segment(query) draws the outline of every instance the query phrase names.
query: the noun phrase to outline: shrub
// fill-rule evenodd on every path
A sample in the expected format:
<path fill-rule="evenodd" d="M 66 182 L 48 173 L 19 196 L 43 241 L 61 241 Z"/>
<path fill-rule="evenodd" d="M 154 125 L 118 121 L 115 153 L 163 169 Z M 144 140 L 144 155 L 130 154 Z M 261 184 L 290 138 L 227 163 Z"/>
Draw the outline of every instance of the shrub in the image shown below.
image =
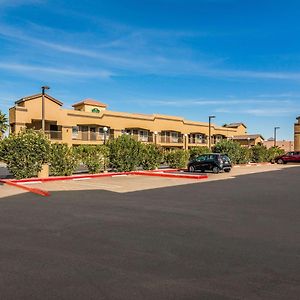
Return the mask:
<path fill-rule="evenodd" d="M 234 141 L 230 140 L 223 140 L 219 142 L 213 147 L 213 151 L 217 153 L 227 154 L 233 164 L 239 163 L 240 160 L 241 162 L 241 148 L 240 144 Z"/>
<path fill-rule="evenodd" d="M 266 147 L 262 145 L 256 145 L 252 147 L 251 148 L 251 161 L 256 163 L 260 162 L 264 162 L 268 160 L 268 151 Z"/>
<path fill-rule="evenodd" d="M 37 176 L 38 172 L 40 172 L 43 164 L 48 162 L 50 149 L 50 142 L 47 138 L 42 132 L 38 132 L 31 130 L 26 130 L 16 134 L 12 134 L 1 142 L 0 149 L 0 159 L 4 161 L 7 165 L 8 169 L 17 179 L 33 177 Z"/>
<path fill-rule="evenodd" d="M 284 150 L 276 146 L 274 146 L 270 148 L 267 151 L 267 161 L 270 162 L 274 162 L 275 157 L 280 156 L 278 155 L 282 155 L 286 152 Z"/>
<path fill-rule="evenodd" d="M 161 149 L 157 146 L 153 144 L 146 144 L 142 145 L 142 153 L 141 166 L 142 166 L 144 170 L 152 170 L 159 167 L 162 161 L 163 157 L 163 153 Z"/>
<path fill-rule="evenodd" d="M 193 159 L 200 155 L 205 154 L 210 152 L 209 148 L 205 146 L 200 146 L 202 147 L 193 147 L 189 149 L 190 159 Z"/>
<path fill-rule="evenodd" d="M 110 163 L 111 167 L 119 171 L 131 171 L 136 169 L 141 164 L 142 156 L 142 143 L 135 140 L 129 135 L 122 135 L 116 139 L 108 142 Z"/>
<path fill-rule="evenodd" d="M 70 147 L 66 144 L 60 144 L 56 143 L 51 145 L 50 154 L 50 174 L 56 176 L 67 176 L 71 175 L 75 171 L 78 166 L 78 160 L 77 156 L 72 147 Z"/>
<path fill-rule="evenodd" d="M 239 150 L 239 155 L 237 161 L 238 164 L 245 164 L 250 162 L 251 160 L 251 150 L 249 148 L 245 147 L 243 147 L 241 146 Z"/>
<path fill-rule="evenodd" d="M 166 153 L 165 158 L 167 164 L 172 168 L 185 168 L 189 159 L 189 151 L 187 150 L 178 149 L 176 150 L 172 150 Z"/>
<path fill-rule="evenodd" d="M 92 174 L 98 173 L 107 169 L 109 151 L 107 146 L 105 145 L 83 145 L 75 148 L 75 150 L 82 163 L 88 168 L 89 172 L 90 173 L 94 173 Z"/>

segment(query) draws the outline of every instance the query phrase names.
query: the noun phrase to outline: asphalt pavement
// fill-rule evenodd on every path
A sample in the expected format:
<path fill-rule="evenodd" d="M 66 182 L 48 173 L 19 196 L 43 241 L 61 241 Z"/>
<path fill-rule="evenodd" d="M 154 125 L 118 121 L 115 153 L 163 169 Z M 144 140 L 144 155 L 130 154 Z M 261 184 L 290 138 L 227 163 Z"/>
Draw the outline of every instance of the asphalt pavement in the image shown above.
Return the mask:
<path fill-rule="evenodd" d="M 104 190 L 88 190 L 51 192 L 51 197 L 45 198 L 29 193 L 0 198 L 0 299 L 7 299 L 144 299 L 286 299 L 299 299 L 300 291 L 300 191 L 299 186 L 300 166 L 274 171 L 240 176 L 231 180 L 214 181 L 124 193 L 120 193 Z"/>

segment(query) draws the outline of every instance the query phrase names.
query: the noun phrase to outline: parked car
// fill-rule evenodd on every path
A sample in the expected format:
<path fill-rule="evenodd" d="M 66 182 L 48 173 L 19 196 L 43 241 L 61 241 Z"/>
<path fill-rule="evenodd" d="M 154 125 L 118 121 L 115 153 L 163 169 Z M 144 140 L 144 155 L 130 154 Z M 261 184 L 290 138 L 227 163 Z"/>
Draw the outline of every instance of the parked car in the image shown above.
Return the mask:
<path fill-rule="evenodd" d="M 279 164 L 285 164 L 289 162 L 300 162 L 300 152 L 297 152 L 293 151 L 291 152 L 287 152 L 286 154 L 278 156 L 275 158 L 275 162 Z"/>
<path fill-rule="evenodd" d="M 207 171 L 211 171 L 216 174 L 220 172 L 221 171 L 230 172 L 232 167 L 231 161 L 227 155 L 218 153 L 211 153 L 209 154 L 204 154 L 197 157 L 192 160 L 188 163 L 188 171 L 191 172 L 199 171 L 202 172 Z"/>

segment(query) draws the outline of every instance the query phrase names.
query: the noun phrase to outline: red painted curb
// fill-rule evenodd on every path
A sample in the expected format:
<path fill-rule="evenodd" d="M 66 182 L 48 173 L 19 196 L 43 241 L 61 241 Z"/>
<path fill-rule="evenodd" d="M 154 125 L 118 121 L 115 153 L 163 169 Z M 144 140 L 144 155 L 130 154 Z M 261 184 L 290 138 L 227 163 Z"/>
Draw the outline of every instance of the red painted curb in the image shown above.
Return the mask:
<path fill-rule="evenodd" d="M 193 179 L 207 179 L 208 177 L 207 175 L 203 175 L 181 174 L 175 174 L 169 173 L 171 174 L 166 173 L 162 173 L 152 172 L 154 173 L 148 172 L 138 171 L 137 170 L 136 175 L 153 176 L 161 177 L 176 178 Z"/>
<path fill-rule="evenodd" d="M 55 181 L 68 180 L 84 178 L 89 178 L 108 177 L 118 175 L 126 175 L 133 174 L 133 172 L 117 172 L 113 173 L 109 173 L 89 174 L 80 175 L 62 176 L 56 176 L 44 178 L 33 178 L 19 179 L 21 180 L 13 179 L 9 181 L 16 183 L 29 182 L 41 181 L 42 182 Z"/>
<path fill-rule="evenodd" d="M 172 174 L 173 172 L 180 171 L 180 169 L 162 169 L 164 170 L 144 171 L 120 172 L 105 173 L 95 174 L 75 175 L 69 176 L 57 176 L 45 178 L 29 178 L 17 180 L 18 179 L 4 180 L 0 180 L 0 182 L 16 187 L 20 188 L 33 193 L 43 196 L 49 196 L 50 194 L 48 191 L 36 188 L 25 186 L 19 183 L 35 182 L 38 181 L 40 182 L 59 181 L 76 179 L 87 178 L 94 178 L 109 177 L 121 175 L 134 175 L 149 176 L 164 177 L 173 178 L 196 179 L 206 179 L 209 177 L 206 175 L 178 174 Z"/>
<path fill-rule="evenodd" d="M 50 193 L 47 191 L 41 189 L 29 187 L 25 186 L 9 180 L 1 180 L 0 182 L 2 182 L 8 185 L 10 185 L 15 187 L 20 188 L 33 193 L 43 196 L 50 196 Z"/>

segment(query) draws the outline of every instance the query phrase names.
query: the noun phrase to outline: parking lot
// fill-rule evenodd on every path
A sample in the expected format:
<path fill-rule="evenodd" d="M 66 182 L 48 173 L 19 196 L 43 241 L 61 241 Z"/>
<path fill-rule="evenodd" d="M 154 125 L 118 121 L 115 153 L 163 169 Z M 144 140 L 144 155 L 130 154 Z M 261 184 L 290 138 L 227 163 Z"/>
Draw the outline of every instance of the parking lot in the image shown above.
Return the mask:
<path fill-rule="evenodd" d="M 270 165 L 234 168 L 230 174 L 208 174 L 208 179 L 200 180 L 166 178 L 139 176 L 120 176 L 108 178 L 37 183 L 31 185 L 51 191 L 50 197 L 43 197 L 9 186 L 0 185 L 0 233 L 2 238 L 0 248 L 1 299 L 299 299 L 300 291 L 300 217 L 299 185 L 300 166 L 286 166 Z"/>

